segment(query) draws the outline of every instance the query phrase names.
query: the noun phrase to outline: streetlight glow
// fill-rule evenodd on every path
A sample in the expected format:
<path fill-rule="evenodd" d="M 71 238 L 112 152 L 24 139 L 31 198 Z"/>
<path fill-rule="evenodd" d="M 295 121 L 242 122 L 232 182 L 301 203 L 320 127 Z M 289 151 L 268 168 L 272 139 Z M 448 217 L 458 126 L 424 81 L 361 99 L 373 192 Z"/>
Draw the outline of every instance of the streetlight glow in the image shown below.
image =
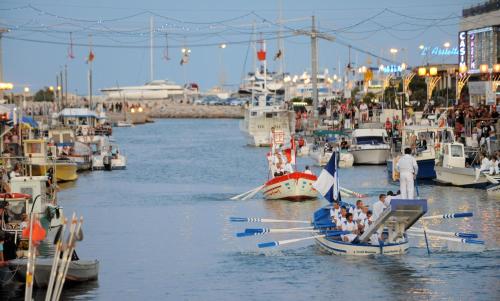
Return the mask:
<path fill-rule="evenodd" d="M 422 67 L 418 68 L 418 75 L 421 76 L 425 76 L 427 72 L 426 68 L 425 67 Z"/>
<path fill-rule="evenodd" d="M 394 48 L 391 48 L 390 51 L 391 54 L 395 54 L 398 53 L 398 49 Z"/>
<path fill-rule="evenodd" d="M 432 77 L 433 76 L 437 75 L 437 67 L 430 67 L 429 69 L 429 73 Z"/>
<path fill-rule="evenodd" d="M 420 46 L 419 44 L 419 49 L 422 50 L 426 47 L 422 44 Z"/>
<path fill-rule="evenodd" d="M 467 67 L 466 65 L 460 65 L 459 69 L 459 73 L 466 73 L 468 68 Z"/>
<path fill-rule="evenodd" d="M 223 43 L 219 46 L 221 49 L 224 49 L 228 46 L 224 43 Z"/>
<path fill-rule="evenodd" d="M 489 66 L 486 64 L 481 64 L 479 70 L 480 68 L 480 72 L 483 73 L 488 73 L 489 69 Z"/>
<path fill-rule="evenodd" d="M 450 42 L 446 42 L 442 45 L 446 48 L 449 48 L 451 46 Z"/>
<path fill-rule="evenodd" d="M 494 64 L 493 68 L 494 72 L 499 73 L 500 71 L 500 64 Z"/>
<path fill-rule="evenodd" d="M 30 92 L 30 88 L 28 87 L 24 87 L 24 91 L 25 93 L 29 93 Z"/>

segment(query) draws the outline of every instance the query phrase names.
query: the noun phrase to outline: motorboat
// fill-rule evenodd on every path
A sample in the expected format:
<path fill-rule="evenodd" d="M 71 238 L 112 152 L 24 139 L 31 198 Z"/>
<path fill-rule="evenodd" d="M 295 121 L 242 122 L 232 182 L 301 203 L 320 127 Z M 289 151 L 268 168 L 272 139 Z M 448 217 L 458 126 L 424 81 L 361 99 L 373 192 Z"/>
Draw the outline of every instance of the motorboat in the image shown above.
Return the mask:
<path fill-rule="evenodd" d="M 99 271 L 99 260 L 72 260 L 69 265 L 65 280 L 68 283 L 78 283 L 97 280 Z M 36 259 L 34 279 L 34 285 L 40 288 L 44 288 L 48 286 L 53 263 L 53 257 L 41 257 Z M 8 261 L 9 268 L 15 273 L 15 277 L 21 282 L 25 282 L 26 278 L 26 272 L 28 261 L 25 257 L 20 259 L 16 259 Z"/>
<path fill-rule="evenodd" d="M 43 176 L 47 174 L 50 168 L 53 168 L 55 177 L 59 182 L 74 181 L 78 179 L 77 168 L 77 164 L 67 159 L 54 159 L 55 149 L 52 150 L 51 156 L 48 156 L 47 142 L 42 139 L 31 139 L 23 141 L 24 145 L 24 151 L 30 165 L 30 172 L 32 176 Z"/>
<path fill-rule="evenodd" d="M 256 96 L 245 110 L 244 117 L 240 124 L 240 128 L 246 137 L 247 145 L 256 146 L 271 146 L 271 131 L 273 128 L 277 131 L 281 131 L 284 135 L 283 140 L 289 141 L 294 130 L 294 113 L 283 106 L 282 99 L 277 98 L 272 95 L 261 94 Z"/>
<path fill-rule="evenodd" d="M 436 175 L 435 169 L 436 161 L 444 143 L 450 143 L 455 142 L 453 128 L 448 127 L 428 126 L 420 126 L 407 126 L 403 128 L 401 138 L 392 138 L 391 156 L 387 161 L 387 166 L 388 176 L 394 181 L 399 180 L 399 174 L 396 169 L 397 162 L 402 155 L 405 148 L 410 148 L 418 164 L 418 170 L 417 179 L 434 179 Z"/>
<path fill-rule="evenodd" d="M 463 143 L 453 142 L 451 143 L 443 143 L 442 148 L 443 150 L 439 160 L 435 166 L 436 176 L 436 181 L 441 183 L 448 184 L 455 186 L 466 187 L 483 188 L 487 186 L 490 182 L 487 178 L 484 173 L 479 170 L 479 168 L 475 168 L 466 164 L 466 157 Z"/>
<path fill-rule="evenodd" d="M 90 147 L 86 144 L 76 140 L 76 138 L 73 129 L 68 128 L 49 129 L 48 136 L 49 145 L 55 146 L 56 151 L 55 154 L 56 158 L 63 158 L 68 159 L 72 162 L 76 163 L 78 171 L 83 171 L 92 169 L 92 162 L 91 158 L 92 154 Z"/>
<path fill-rule="evenodd" d="M 349 151 L 354 156 L 354 164 L 368 164 L 375 165 L 384 164 L 389 157 L 390 153 L 390 146 L 388 142 L 388 136 L 385 129 L 379 129 L 367 128 L 365 129 L 355 129 L 352 134 L 352 142 Z"/>

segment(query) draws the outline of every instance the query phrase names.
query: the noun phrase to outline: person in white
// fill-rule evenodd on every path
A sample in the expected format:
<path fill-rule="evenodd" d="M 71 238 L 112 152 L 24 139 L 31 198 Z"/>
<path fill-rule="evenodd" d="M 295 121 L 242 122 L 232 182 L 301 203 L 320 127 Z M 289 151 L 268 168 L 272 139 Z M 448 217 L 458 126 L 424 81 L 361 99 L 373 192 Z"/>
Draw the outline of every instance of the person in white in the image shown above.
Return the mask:
<path fill-rule="evenodd" d="M 305 174 L 309 174 L 313 175 L 313 173 L 310 169 L 309 166 L 306 165 L 305 168 L 304 172 Z"/>
<path fill-rule="evenodd" d="M 491 156 L 490 165 L 490 171 L 489 169 L 490 174 L 494 175 L 495 174 L 499 174 L 499 169 L 498 162 L 496 156 Z"/>
<path fill-rule="evenodd" d="M 364 205 L 362 201 L 361 200 L 357 200 L 356 203 L 356 207 L 352 208 L 350 208 L 349 212 L 353 214 L 353 220 L 356 222 L 358 222 L 362 220 L 364 218 L 361 216 L 363 213 L 363 209 Z"/>
<path fill-rule="evenodd" d="M 401 195 L 402 199 L 414 199 L 414 180 L 418 172 L 418 166 L 415 158 L 411 154 L 411 149 L 406 147 L 405 151 L 405 155 L 401 157 L 397 164 L 397 170 L 400 174 L 400 185 Z"/>
<path fill-rule="evenodd" d="M 388 191 L 385 199 L 385 203 L 384 201 L 386 207 L 389 207 L 390 205 L 391 200 L 394 199 L 395 199 L 394 193 L 392 191 Z"/>
<path fill-rule="evenodd" d="M 336 223 L 336 222 L 339 217 L 341 213 L 341 209 L 339 204 L 338 202 L 334 202 L 332 208 L 330 210 L 330 217 L 331 215 L 332 222 Z"/>
<path fill-rule="evenodd" d="M 491 166 L 490 161 L 485 154 L 481 153 L 480 158 L 481 158 L 481 162 L 480 171 L 489 171 Z"/>
<path fill-rule="evenodd" d="M 342 224 L 346 221 L 347 211 L 346 207 L 342 206 L 341 208 L 340 215 L 336 217 L 335 223 L 337 227 L 338 230 L 341 230 L 342 228 Z"/>
<path fill-rule="evenodd" d="M 343 231 L 349 231 L 352 233 L 341 235 L 342 240 L 346 242 L 351 242 L 357 237 L 358 229 L 357 225 L 356 224 L 353 220 L 353 216 L 351 213 L 347 213 L 346 218 L 342 224 L 341 229 Z"/>
<path fill-rule="evenodd" d="M 374 220 L 378 219 L 387 206 L 385 204 L 386 195 L 385 194 L 381 194 L 379 195 L 379 199 L 373 206 L 373 220 Z"/>

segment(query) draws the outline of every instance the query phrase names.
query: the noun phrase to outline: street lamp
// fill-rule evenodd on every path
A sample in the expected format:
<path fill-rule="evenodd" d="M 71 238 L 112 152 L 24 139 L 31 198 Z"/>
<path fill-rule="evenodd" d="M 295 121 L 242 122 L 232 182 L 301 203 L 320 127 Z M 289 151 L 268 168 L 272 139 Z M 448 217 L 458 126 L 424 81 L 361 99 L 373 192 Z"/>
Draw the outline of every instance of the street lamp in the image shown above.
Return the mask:
<path fill-rule="evenodd" d="M 420 46 L 419 44 L 419 49 L 422 50 L 426 47 L 422 44 Z"/>
<path fill-rule="evenodd" d="M 398 53 L 398 49 L 394 48 L 391 48 L 390 51 L 391 54 L 395 54 Z"/>
<path fill-rule="evenodd" d="M 30 88 L 28 87 L 24 87 L 24 93 L 29 93 L 30 92 Z"/>
<path fill-rule="evenodd" d="M 226 44 L 222 43 L 222 45 L 221 43 L 219 47 L 222 49 L 224 49 L 228 46 Z"/>
<path fill-rule="evenodd" d="M 446 42 L 442 45 L 446 48 L 449 48 L 451 46 L 450 42 Z"/>
<path fill-rule="evenodd" d="M 488 73 L 489 69 L 489 66 L 486 64 L 481 64 L 479 70 L 480 68 L 480 72 L 483 73 Z"/>

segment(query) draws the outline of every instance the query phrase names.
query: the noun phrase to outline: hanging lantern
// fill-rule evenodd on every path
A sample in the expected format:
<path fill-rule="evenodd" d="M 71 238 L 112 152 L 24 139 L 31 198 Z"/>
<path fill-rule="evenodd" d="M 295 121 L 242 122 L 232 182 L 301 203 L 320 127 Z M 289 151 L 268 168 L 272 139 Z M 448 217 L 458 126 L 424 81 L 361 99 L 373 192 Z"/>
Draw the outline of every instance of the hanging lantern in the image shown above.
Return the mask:
<path fill-rule="evenodd" d="M 265 51 L 261 49 L 261 51 L 260 49 L 257 53 L 257 57 L 259 61 L 263 61 L 266 60 L 266 51 Z"/>

